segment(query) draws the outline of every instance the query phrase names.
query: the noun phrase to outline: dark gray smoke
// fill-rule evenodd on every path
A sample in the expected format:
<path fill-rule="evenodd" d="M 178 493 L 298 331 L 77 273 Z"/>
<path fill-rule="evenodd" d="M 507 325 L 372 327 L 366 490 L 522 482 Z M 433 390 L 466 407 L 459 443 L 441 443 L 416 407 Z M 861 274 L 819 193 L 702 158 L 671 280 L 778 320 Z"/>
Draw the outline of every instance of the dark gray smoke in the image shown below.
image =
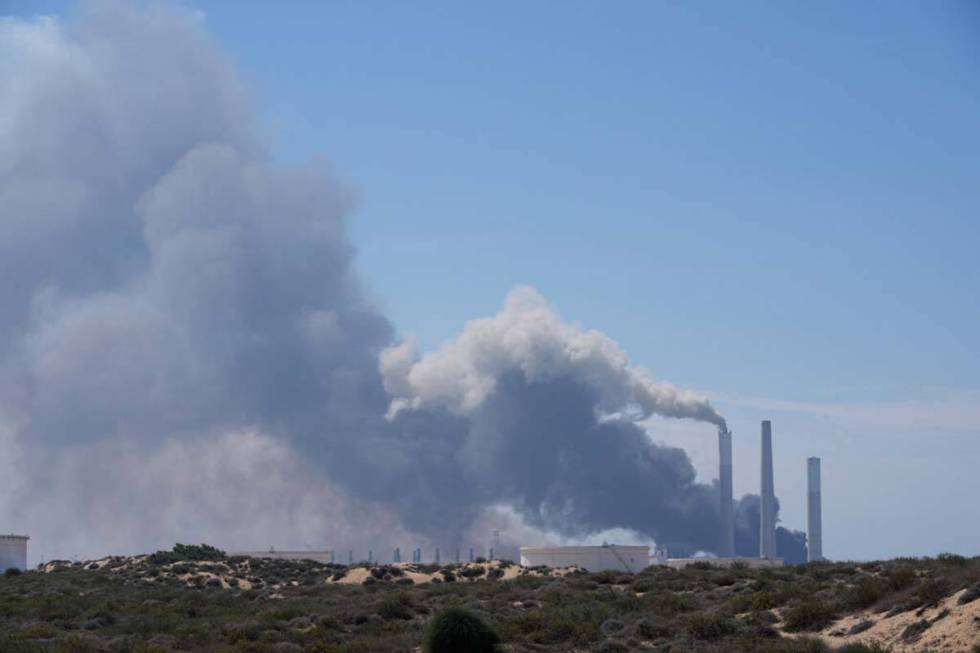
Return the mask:
<path fill-rule="evenodd" d="M 736 531 L 736 554 L 740 556 L 758 556 L 760 552 L 760 536 L 761 500 L 758 495 L 745 495 L 737 502 L 735 511 Z M 776 552 L 787 564 L 798 564 L 806 562 L 806 534 L 800 531 L 790 530 L 783 527 L 777 527 L 776 534 Z M 777 499 L 776 504 L 777 516 L 779 511 L 779 503 Z"/>
<path fill-rule="evenodd" d="M 410 339 L 396 343 L 393 328 L 366 296 L 356 275 L 345 223 L 350 195 L 320 166 L 274 166 L 255 133 L 247 97 L 224 57 L 210 45 L 200 17 L 171 7 L 91 3 L 76 23 L 0 21 L 0 447 L 0 524 L 58 544 L 52 555 L 145 549 L 181 540 L 209 540 L 225 546 L 387 546 L 435 543 L 452 550 L 490 506 L 510 505 L 530 529 L 572 537 L 621 527 L 685 550 L 712 550 L 717 538 L 718 488 L 700 483 L 684 450 L 656 445 L 638 423 L 652 415 L 725 423 L 704 397 L 658 381 L 632 365 L 612 339 L 563 323 L 532 288 L 516 288 L 499 315 L 469 323 L 457 340 L 420 358 Z"/>

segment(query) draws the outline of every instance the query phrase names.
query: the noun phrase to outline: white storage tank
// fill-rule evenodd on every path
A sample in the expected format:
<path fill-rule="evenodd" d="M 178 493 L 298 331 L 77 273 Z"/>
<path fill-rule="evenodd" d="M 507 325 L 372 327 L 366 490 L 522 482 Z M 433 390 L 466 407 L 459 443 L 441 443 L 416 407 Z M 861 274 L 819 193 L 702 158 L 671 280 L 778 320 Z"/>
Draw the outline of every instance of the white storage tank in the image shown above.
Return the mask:
<path fill-rule="evenodd" d="M 9 534 L 7 535 L 0 535 L 0 572 L 10 568 L 15 568 L 22 571 L 27 570 L 27 542 L 29 537 L 25 535 L 19 535 Z"/>
<path fill-rule="evenodd" d="M 624 546 L 607 544 L 599 546 L 520 547 L 521 566 L 527 567 L 544 566 L 556 568 L 575 566 L 591 571 L 600 571 L 609 570 L 636 573 L 650 565 L 650 546 L 628 545 Z"/>

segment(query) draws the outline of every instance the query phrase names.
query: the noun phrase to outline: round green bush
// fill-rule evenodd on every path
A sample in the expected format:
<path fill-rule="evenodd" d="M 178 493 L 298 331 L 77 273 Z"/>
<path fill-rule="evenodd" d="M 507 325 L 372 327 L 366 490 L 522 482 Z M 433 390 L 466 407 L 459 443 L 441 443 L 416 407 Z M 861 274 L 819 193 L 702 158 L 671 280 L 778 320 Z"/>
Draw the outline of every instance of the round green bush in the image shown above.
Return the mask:
<path fill-rule="evenodd" d="M 452 607 L 445 610 L 434 617 L 430 623 L 425 637 L 424 648 L 425 653 L 491 653 L 497 650 L 500 639 L 497 633 L 472 612 L 463 608 Z"/>

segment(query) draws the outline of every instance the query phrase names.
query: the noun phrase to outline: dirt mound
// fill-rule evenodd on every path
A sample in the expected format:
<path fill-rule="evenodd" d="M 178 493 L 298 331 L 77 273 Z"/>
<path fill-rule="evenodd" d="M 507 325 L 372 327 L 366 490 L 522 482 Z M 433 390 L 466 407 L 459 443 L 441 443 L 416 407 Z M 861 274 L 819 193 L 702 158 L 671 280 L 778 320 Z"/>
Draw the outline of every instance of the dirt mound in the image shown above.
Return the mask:
<path fill-rule="evenodd" d="M 963 603 L 959 602 L 972 590 L 964 589 L 944 599 L 932 607 L 894 613 L 865 611 L 845 617 L 821 632 L 820 636 L 829 644 L 837 646 L 850 643 L 879 644 L 896 653 L 952 652 L 969 651 L 980 644 L 980 599 Z"/>
<path fill-rule="evenodd" d="M 142 582 L 177 586 L 228 588 L 243 590 L 256 589 L 278 590 L 282 588 L 326 584 L 360 585 L 373 583 L 414 584 L 508 580 L 524 576 L 563 576 L 578 570 L 573 567 L 565 569 L 523 568 L 509 561 L 486 561 L 444 565 L 415 563 L 347 566 L 321 563 L 309 560 L 293 560 L 231 556 L 222 560 L 158 562 L 150 555 L 124 557 L 118 556 L 83 562 L 53 561 L 39 565 L 38 572 L 50 574 L 72 570 L 109 572 Z"/>

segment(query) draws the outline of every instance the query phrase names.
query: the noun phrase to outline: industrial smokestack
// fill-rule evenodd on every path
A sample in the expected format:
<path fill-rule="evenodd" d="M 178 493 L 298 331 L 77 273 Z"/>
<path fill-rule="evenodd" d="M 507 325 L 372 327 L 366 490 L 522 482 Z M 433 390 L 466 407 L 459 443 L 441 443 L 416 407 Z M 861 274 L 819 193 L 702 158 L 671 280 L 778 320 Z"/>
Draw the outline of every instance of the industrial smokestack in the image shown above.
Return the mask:
<path fill-rule="evenodd" d="M 733 557 L 735 552 L 734 547 L 734 520 L 733 497 L 732 448 L 732 433 L 724 426 L 720 426 L 718 431 L 719 445 L 719 478 L 720 500 L 720 537 L 718 554 L 722 557 Z"/>
<path fill-rule="evenodd" d="M 807 558 L 810 562 L 822 560 L 822 531 L 820 457 L 809 457 L 807 461 L 807 485 L 808 489 L 807 498 Z"/>
<path fill-rule="evenodd" d="M 775 502 L 772 451 L 772 435 L 771 424 L 769 420 L 762 421 L 761 482 L 760 493 L 761 497 L 760 516 L 760 558 L 776 558 L 775 535 Z"/>

